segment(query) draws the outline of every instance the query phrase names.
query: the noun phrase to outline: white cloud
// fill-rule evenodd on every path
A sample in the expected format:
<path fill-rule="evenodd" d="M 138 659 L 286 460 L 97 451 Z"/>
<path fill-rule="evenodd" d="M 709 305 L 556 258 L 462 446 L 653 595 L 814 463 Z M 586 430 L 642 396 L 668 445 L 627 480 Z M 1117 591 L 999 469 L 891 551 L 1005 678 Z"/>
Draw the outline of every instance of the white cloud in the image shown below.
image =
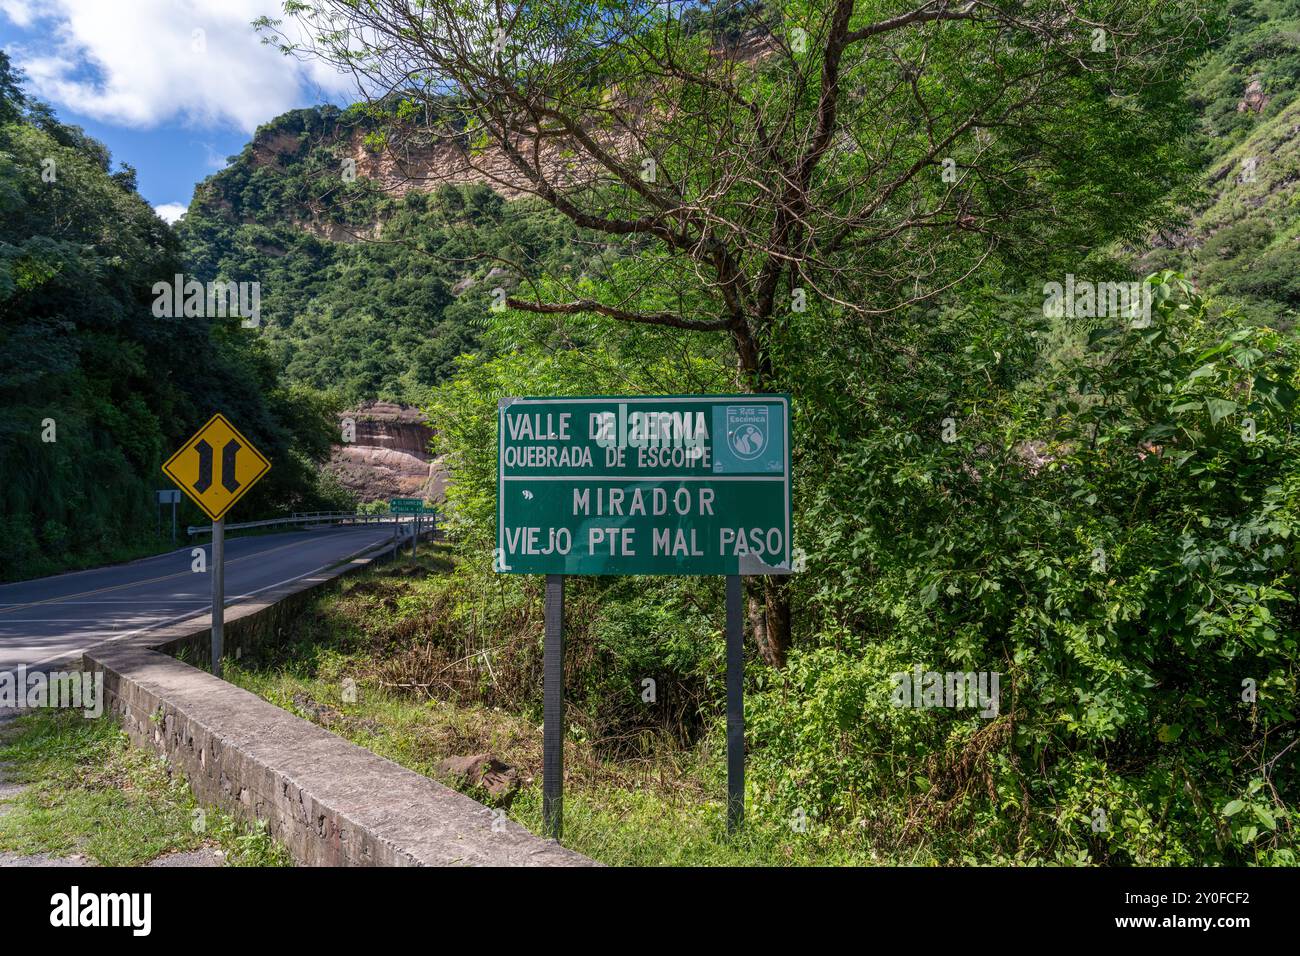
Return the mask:
<path fill-rule="evenodd" d="M 180 203 L 164 203 L 153 207 L 156 214 L 169 224 L 175 224 L 187 211 L 187 206 Z"/>
<path fill-rule="evenodd" d="M 0 12 L 16 25 L 20 27 L 29 26 L 35 17 L 34 4 L 29 0 L 0 0 Z"/>
<path fill-rule="evenodd" d="M 291 108 L 317 99 L 316 90 L 335 95 L 351 93 L 351 80 L 318 63 L 303 63 L 264 44 L 249 23 L 260 15 L 280 16 L 280 0 L 132 0 L 123 3 L 100 0 L 45 0 L 38 6 L 29 0 L 0 0 L 0 12 L 15 24 L 39 33 L 39 37 L 11 47 L 14 59 L 38 97 L 102 121 L 143 128 L 178 119 L 198 127 L 232 125 L 245 132 Z"/>

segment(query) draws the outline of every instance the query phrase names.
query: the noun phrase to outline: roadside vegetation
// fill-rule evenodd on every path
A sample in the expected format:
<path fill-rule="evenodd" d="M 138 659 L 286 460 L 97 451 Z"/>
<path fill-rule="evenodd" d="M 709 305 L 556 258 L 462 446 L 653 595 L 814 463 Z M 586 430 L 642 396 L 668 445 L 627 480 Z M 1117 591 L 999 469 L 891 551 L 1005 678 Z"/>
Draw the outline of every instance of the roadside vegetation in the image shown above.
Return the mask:
<path fill-rule="evenodd" d="M 41 710 L 28 713 L 0 727 L 0 759 L 7 782 L 23 785 L 21 792 L 0 805 L 0 849 L 18 854 L 81 855 L 101 866 L 139 866 L 166 855 L 208 848 L 221 851 L 225 866 L 287 866 L 291 861 L 286 851 L 262 829 L 237 820 L 220 810 L 199 807 L 184 779 L 171 771 L 164 761 L 146 750 L 131 747 L 125 733 L 111 718 L 87 719 L 79 711 Z"/>
<path fill-rule="evenodd" d="M 756 857 L 774 861 L 1159 865 L 1296 863 L 1294 792 L 1300 437 L 1290 424 L 1300 347 L 1293 337 L 1215 313 L 1177 275 L 1151 277 L 1155 314 L 1150 328 L 1097 320 L 1083 329 L 1044 319 L 1034 304 L 1006 298 L 898 322 L 899 352 L 876 357 L 844 338 L 818 355 L 819 376 L 842 375 L 849 391 L 796 390 L 797 544 L 807 552 L 807 572 L 793 576 L 796 640 L 781 669 L 753 653 L 747 662 L 748 826 Z M 593 327 L 605 344 L 577 353 L 534 346 L 509 317 L 487 332 L 519 343 L 509 357 L 471 362 L 428 400 L 454 481 L 441 522 L 452 538 L 435 562 L 389 568 L 346 581 L 302 616 L 278 656 L 235 663 L 234 680 L 424 774 L 446 757 L 491 752 L 535 780 L 540 766 L 542 581 L 494 573 L 495 394 L 563 394 L 629 384 L 623 348 L 651 355 L 655 334 Z M 572 579 L 568 580 L 566 684 L 572 754 L 567 843 L 612 863 L 728 858 L 739 846 L 721 837 L 723 664 L 721 581 L 705 578 Z M 1000 672 L 999 712 L 894 706 L 894 674 L 923 670 Z M 536 786 L 526 786 L 513 812 L 536 827 Z M 678 391 L 669 356 L 646 372 Z M 939 439 L 943 418 L 960 421 L 955 442 Z M 355 682 L 356 704 L 342 703 L 344 680 Z"/>
<path fill-rule="evenodd" d="M 345 579 L 312 603 L 284 634 L 280 643 L 223 663 L 225 678 L 374 752 L 494 806 L 506 805 L 511 818 L 540 833 L 542 752 L 540 619 L 532 591 L 498 590 L 500 614 L 479 618 L 471 594 L 490 582 L 456 558 L 457 549 L 444 545 L 412 562 L 408 559 Z M 707 609 L 693 618 L 699 628 L 680 627 L 685 645 L 676 661 L 663 662 L 627 653 L 627 644 L 605 630 L 611 622 L 575 593 L 570 600 L 568 734 L 566 742 L 565 845 L 610 865 L 826 865 L 882 862 L 869 844 L 809 820 L 757 818 L 735 836 L 725 833 L 725 778 L 720 770 L 726 743 L 710 684 L 721 681 L 720 618 Z M 438 768 L 447 757 L 490 754 L 517 770 L 519 789 L 504 801 Z M 645 701 L 641 674 L 657 674 L 655 701 Z M 895 862 L 913 862 L 914 853 Z"/>

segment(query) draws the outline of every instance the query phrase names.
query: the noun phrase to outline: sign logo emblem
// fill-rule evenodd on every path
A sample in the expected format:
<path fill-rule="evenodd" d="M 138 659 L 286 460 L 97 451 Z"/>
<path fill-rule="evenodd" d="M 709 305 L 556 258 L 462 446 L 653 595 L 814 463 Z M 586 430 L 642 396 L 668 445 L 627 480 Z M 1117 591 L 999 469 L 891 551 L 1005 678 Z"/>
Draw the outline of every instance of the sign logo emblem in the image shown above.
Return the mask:
<path fill-rule="evenodd" d="M 731 450 L 737 458 L 747 461 L 751 461 L 759 457 L 767 447 L 769 442 L 769 410 L 767 406 L 742 407 L 727 407 L 727 440 Z"/>
<path fill-rule="evenodd" d="M 220 520 L 229 510 L 270 468 L 270 462 L 219 412 L 201 428 L 162 466 L 162 470 L 214 521 Z"/>

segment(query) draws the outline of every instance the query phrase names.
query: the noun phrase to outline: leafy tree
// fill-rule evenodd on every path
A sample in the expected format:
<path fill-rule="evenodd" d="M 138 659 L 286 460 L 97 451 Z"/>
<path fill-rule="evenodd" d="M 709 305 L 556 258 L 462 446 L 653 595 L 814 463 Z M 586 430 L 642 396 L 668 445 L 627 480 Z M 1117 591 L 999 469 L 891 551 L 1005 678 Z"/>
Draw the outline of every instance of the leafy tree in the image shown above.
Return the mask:
<path fill-rule="evenodd" d="M 416 9 L 401 1 L 295 0 L 284 7 L 308 36 L 292 42 L 273 20 L 259 22 L 287 53 L 319 58 L 359 78 L 360 93 L 402 100 L 382 138 L 396 165 L 409 152 L 468 139 L 462 162 L 485 176 L 541 199 L 582 228 L 636 243 L 636 255 L 610 261 L 599 285 L 556 275 L 543 292 L 509 299 L 515 309 L 562 315 L 600 314 L 622 321 L 721 335 L 734 350 L 739 386 L 760 390 L 789 388 L 790 368 L 778 364 L 790 315 L 812 297 L 833 306 L 840 321 L 875 324 L 984 270 L 1074 260 L 1080 250 L 1109 237 L 1132 236 L 1164 211 L 1162 204 L 1185 162 L 1176 144 L 1185 119 L 1178 100 L 1180 74 L 1202 45 L 1202 7 L 1194 0 L 1035 0 L 1024 2 L 832 0 L 725 4 L 721 15 L 676 16 L 677 4 L 543 0 L 502 9 L 456 0 L 432 0 Z M 790 607 L 786 585 L 767 579 L 764 613 L 753 615 L 760 649 L 774 663 L 784 659 L 790 638 Z"/>
<path fill-rule="evenodd" d="M 902 317 L 898 351 L 875 351 L 866 336 L 840 338 L 812 355 L 802 380 L 798 535 L 809 553 L 809 574 L 795 577 L 811 631 L 794 652 L 788 672 L 754 700 L 755 774 L 769 782 L 761 802 L 781 814 L 799 807 L 821 819 L 860 820 L 893 852 L 924 845 L 941 859 L 1180 865 L 1209 862 L 1295 864 L 1295 713 L 1300 596 L 1296 338 L 1213 311 L 1175 274 L 1151 277 L 1156 303 L 1149 328 L 1098 319 L 1063 346 L 1037 301 L 996 295 Z M 892 706 L 893 676 L 919 665 L 926 671 L 1000 671 L 1001 709 L 991 719 L 948 707 L 922 710 Z M 955 424 L 952 442 L 941 437 L 945 417 Z"/>

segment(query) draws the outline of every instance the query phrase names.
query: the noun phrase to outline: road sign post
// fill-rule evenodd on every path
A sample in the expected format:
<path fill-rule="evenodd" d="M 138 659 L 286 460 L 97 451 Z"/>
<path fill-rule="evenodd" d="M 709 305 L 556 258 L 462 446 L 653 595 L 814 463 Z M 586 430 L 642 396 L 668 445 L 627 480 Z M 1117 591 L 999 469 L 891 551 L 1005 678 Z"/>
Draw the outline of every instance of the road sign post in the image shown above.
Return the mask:
<path fill-rule="evenodd" d="M 212 597 L 211 632 L 211 672 L 219 679 L 222 675 L 222 660 L 224 635 L 224 518 L 212 523 L 211 570 Z"/>
<path fill-rule="evenodd" d="M 740 575 L 728 575 L 726 579 L 726 651 L 727 729 L 727 824 L 729 831 L 738 828 L 743 821 L 744 809 L 744 722 L 743 699 L 743 624 L 742 581 Z"/>
<path fill-rule="evenodd" d="M 562 838 L 563 820 L 563 744 L 565 733 L 563 687 L 564 655 L 563 632 L 564 598 L 564 575 L 552 574 L 546 576 L 544 625 L 545 629 L 543 673 L 544 679 L 544 711 L 543 804 L 543 835 L 558 840 Z"/>
<path fill-rule="evenodd" d="M 726 577 L 728 827 L 740 826 L 744 809 L 743 624 L 742 575 L 780 575 L 792 572 L 789 399 L 782 395 L 701 395 L 652 397 L 627 396 L 502 399 L 498 411 L 498 535 L 494 566 L 499 573 L 545 574 L 543 828 L 558 839 L 562 831 L 564 709 L 563 704 L 563 592 L 565 575 L 722 575 Z"/>
<path fill-rule="evenodd" d="M 208 571 L 211 576 L 212 603 L 211 624 L 211 645 L 212 673 L 220 678 L 224 631 L 224 516 L 271 467 L 269 461 L 219 412 L 200 429 L 161 468 L 212 520 L 212 544 Z M 179 496 L 172 491 L 173 501 L 173 540 L 175 536 L 175 506 Z"/>
<path fill-rule="evenodd" d="M 172 507 L 172 545 L 176 545 L 177 527 L 177 506 L 179 502 L 180 491 L 172 489 L 157 490 L 155 495 L 158 506 L 158 535 L 161 536 L 161 509 L 163 505 L 170 503 Z"/>
<path fill-rule="evenodd" d="M 394 560 L 397 555 L 397 531 L 398 515 L 413 515 L 412 527 L 411 556 L 413 560 L 416 556 L 416 545 L 419 533 L 421 517 L 424 512 L 424 501 L 420 498 L 395 498 L 390 500 L 390 511 L 395 517 L 394 540 Z"/>

